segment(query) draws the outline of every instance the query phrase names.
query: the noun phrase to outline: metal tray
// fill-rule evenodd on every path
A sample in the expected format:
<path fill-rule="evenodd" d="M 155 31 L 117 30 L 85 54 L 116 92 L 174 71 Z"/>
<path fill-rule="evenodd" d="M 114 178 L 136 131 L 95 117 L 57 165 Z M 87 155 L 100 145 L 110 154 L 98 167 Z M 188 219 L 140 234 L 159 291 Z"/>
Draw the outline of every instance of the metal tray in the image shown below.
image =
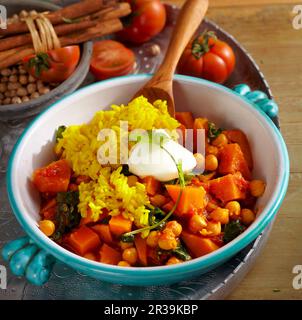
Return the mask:
<path fill-rule="evenodd" d="M 0 290 L 0 300 L 9 299 L 98 299 L 118 300 L 131 299 L 149 299 L 153 300 L 170 299 L 224 299 L 236 287 L 252 267 L 265 244 L 271 229 L 271 224 L 255 241 L 230 260 L 214 270 L 195 279 L 168 286 L 134 287 L 112 284 L 96 280 L 81 274 L 60 263 L 56 264 L 52 275 L 48 283 L 40 287 L 29 284 L 23 279 L 15 277 L 8 270 L 8 282 L 6 290 Z M 31 120 L 30 118 L 17 121 L 0 122 L 0 248 L 7 242 L 24 234 L 11 210 L 6 193 L 5 177 L 7 162 L 13 146 L 20 135 Z M 234 49 L 238 63 L 235 71 L 225 85 L 229 87 L 242 83 L 248 84 L 251 88 L 264 91 L 268 96 L 272 97 L 269 87 L 258 67 L 249 55 L 234 38 L 211 21 L 207 20 L 200 26 L 200 31 L 206 29 L 215 31 L 219 38 L 227 41 Z M 137 57 L 137 63 L 134 73 L 152 73 L 158 67 L 165 53 L 169 38 L 179 10 L 173 6 L 167 6 L 168 22 L 164 31 L 151 42 L 137 47 L 133 47 Z M 158 56 L 150 56 L 149 52 L 150 46 L 156 42 L 162 50 Z M 67 0 L 53 1 L 61 6 L 75 1 Z M 93 82 L 93 78 L 90 74 L 84 81 L 83 86 Z M 274 123 L 278 126 L 278 119 L 276 118 Z M 5 264 L 0 257 L 0 264 Z"/>

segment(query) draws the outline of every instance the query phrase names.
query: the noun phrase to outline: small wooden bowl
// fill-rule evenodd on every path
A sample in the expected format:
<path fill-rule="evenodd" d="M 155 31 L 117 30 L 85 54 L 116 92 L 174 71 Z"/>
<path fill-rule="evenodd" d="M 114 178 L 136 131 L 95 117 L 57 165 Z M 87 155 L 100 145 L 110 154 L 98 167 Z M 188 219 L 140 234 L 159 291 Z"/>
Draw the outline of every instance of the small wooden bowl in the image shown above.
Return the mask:
<path fill-rule="evenodd" d="M 89 70 L 89 64 L 92 53 L 92 42 L 90 41 L 83 44 L 81 48 L 81 59 L 74 73 L 65 81 L 50 91 L 50 92 L 30 101 L 19 104 L 0 105 L 0 121 L 14 120 L 29 117 L 39 113 L 48 106 L 59 100 L 62 97 L 74 91 L 82 84 Z M 42 12 L 45 11 L 53 11 L 59 9 L 60 7 L 45 1 L 29 0 L 2 0 L 0 4 L 5 6 L 7 10 L 7 16 L 9 17 L 16 13 L 18 13 L 23 10 L 29 11 L 34 10 Z"/>

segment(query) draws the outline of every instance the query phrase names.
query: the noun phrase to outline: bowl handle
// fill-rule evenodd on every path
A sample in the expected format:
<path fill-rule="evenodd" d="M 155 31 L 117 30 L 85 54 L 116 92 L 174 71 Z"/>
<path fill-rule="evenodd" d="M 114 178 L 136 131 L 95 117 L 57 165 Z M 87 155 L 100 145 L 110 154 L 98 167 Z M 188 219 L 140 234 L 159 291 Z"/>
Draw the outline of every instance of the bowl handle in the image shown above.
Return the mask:
<path fill-rule="evenodd" d="M 6 244 L 2 249 L 2 255 L 3 259 L 9 263 L 9 266 L 13 274 L 17 276 L 25 276 L 28 281 L 33 284 L 38 286 L 42 285 L 47 282 L 50 276 L 53 266 L 55 262 L 55 258 L 47 253 L 47 252 L 39 248 L 29 237 L 26 236 L 21 238 L 17 239 Z"/>
<path fill-rule="evenodd" d="M 278 106 L 274 100 L 268 98 L 267 94 L 261 91 L 257 90 L 256 91 L 252 91 L 248 85 L 244 84 L 239 84 L 234 87 L 233 90 L 237 93 L 256 105 L 263 111 L 271 118 L 274 118 L 278 116 L 279 110 Z"/>

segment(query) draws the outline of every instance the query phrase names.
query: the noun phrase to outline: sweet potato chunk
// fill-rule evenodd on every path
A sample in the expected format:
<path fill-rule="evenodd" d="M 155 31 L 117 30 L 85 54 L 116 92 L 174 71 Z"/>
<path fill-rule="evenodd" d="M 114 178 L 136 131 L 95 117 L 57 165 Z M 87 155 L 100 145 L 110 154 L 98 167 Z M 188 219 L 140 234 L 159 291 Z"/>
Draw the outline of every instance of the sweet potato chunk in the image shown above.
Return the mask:
<path fill-rule="evenodd" d="M 249 142 L 245 134 L 240 130 L 227 130 L 223 132 L 227 137 L 230 142 L 234 143 L 238 143 L 243 153 L 248 165 L 249 169 L 252 170 L 253 168 L 253 160 L 252 153 L 250 147 Z"/>
<path fill-rule="evenodd" d="M 115 249 L 114 249 L 106 244 L 103 244 L 100 251 L 99 250 L 100 256 L 100 262 L 107 264 L 117 265 L 119 261 L 123 260 L 122 259 L 122 256 L 120 252 Z"/>
<path fill-rule="evenodd" d="M 234 143 L 236 144 L 228 144 L 223 147 L 219 154 L 219 165 L 218 170 L 220 174 L 233 174 L 237 172 L 241 172 L 244 177 L 245 178 L 249 180 L 251 179 L 251 175 L 247 162 L 239 145 L 240 144 Z"/>
<path fill-rule="evenodd" d="M 110 230 L 109 225 L 105 224 L 98 224 L 92 227 L 92 228 L 99 236 L 102 241 L 108 244 L 112 243 L 113 241 L 113 239 Z"/>
<path fill-rule="evenodd" d="M 183 229 L 181 236 L 181 238 L 184 242 L 186 246 L 187 247 L 194 258 L 200 257 L 207 254 L 219 249 L 219 246 L 209 238 L 206 238 L 198 234 L 192 234 L 184 230 Z"/>
<path fill-rule="evenodd" d="M 176 112 L 175 115 L 176 120 L 180 122 L 182 124 L 188 129 L 193 129 L 194 124 L 194 120 L 193 116 L 191 112 Z"/>
<path fill-rule="evenodd" d="M 223 202 L 227 202 L 233 200 L 238 200 L 246 198 L 246 192 L 248 187 L 248 183 L 242 176 L 239 172 L 235 174 L 230 174 L 210 181 L 210 191 L 215 197 L 219 199 Z"/>
<path fill-rule="evenodd" d="M 200 186 L 201 187 L 191 186 L 186 186 L 183 190 L 182 197 L 181 195 L 180 201 L 177 207 L 177 211 L 180 215 L 185 214 L 186 214 L 193 208 L 199 209 L 203 209 L 204 208 L 206 204 L 205 197 L 206 192 L 204 188 Z M 170 196 L 174 202 L 176 202 L 180 193 L 181 189 L 180 185 L 166 185 L 167 190 Z"/>
<path fill-rule="evenodd" d="M 79 255 L 83 256 L 87 253 L 96 250 L 101 244 L 101 242 L 98 235 L 93 231 L 89 228 L 84 225 L 78 229 L 72 232 L 67 239 L 67 242 Z"/>
<path fill-rule="evenodd" d="M 124 218 L 122 214 L 120 214 L 116 216 L 112 216 L 109 222 L 109 227 L 112 234 L 116 236 L 120 236 L 124 233 L 130 232 L 132 227 L 132 221 L 128 219 Z"/>

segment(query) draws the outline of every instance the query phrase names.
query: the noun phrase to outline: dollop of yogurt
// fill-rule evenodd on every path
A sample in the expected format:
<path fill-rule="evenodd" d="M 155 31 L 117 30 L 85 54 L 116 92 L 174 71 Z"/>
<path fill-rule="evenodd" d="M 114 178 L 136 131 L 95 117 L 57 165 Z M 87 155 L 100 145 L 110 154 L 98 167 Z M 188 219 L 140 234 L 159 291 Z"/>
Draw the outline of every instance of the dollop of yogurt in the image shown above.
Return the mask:
<path fill-rule="evenodd" d="M 172 158 L 172 156 L 177 163 L 182 163 L 182 169 L 185 174 L 193 170 L 196 166 L 196 160 L 192 152 L 191 152 L 173 140 L 165 130 L 159 129 L 157 130 L 153 130 L 152 135 L 152 140 L 147 139 L 143 139 L 132 148 L 128 161 L 129 171 L 141 178 L 148 176 L 152 176 L 159 181 L 167 181 L 178 178 L 178 171 L 175 163 Z"/>

